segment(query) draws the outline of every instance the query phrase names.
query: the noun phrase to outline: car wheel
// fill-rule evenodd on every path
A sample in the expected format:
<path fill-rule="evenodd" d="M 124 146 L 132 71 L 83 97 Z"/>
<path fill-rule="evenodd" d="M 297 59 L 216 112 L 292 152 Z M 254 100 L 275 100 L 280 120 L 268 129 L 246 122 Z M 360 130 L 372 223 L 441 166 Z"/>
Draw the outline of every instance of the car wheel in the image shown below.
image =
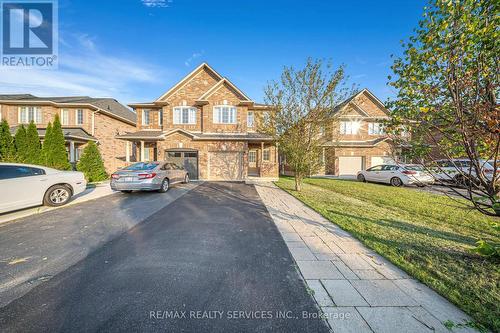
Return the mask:
<path fill-rule="evenodd" d="M 391 177 L 390 183 L 392 186 L 399 187 L 403 185 L 403 183 L 401 179 L 397 177 L 393 177 L 392 179 Z"/>
<path fill-rule="evenodd" d="M 183 184 L 184 183 L 186 184 L 189 183 L 190 179 L 189 180 L 189 176 L 190 175 L 186 174 L 184 180 Z"/>
<path fill-rule="evenodd" d="M 67 203 L 70 199 L 72 195 L 70 188 L 64 185 L 54 185 L 47 190 L 44 196 L 43 203 L 48 206 L 61 206 Z"/>
<path fill-rule="evenodd" d="M 163 193 L 167 192 L 169 188 L 169 181 L 168 179 L 164 179 L 161 184 L 161 186 L 159 190 L 158 191 L 158 192 Z"/>
<path fill-rule="evenodd" d="M 130 193 L 133 191 L 131 190 L 121 190 L 122 193 Z"/>
<path fill-rule="evenodd" d="M 366 182 L 366 180 L 364 176 L 365 175 L 360 174 L 358 175 L 357 176 L 357 180 L 360 182 Z"/>

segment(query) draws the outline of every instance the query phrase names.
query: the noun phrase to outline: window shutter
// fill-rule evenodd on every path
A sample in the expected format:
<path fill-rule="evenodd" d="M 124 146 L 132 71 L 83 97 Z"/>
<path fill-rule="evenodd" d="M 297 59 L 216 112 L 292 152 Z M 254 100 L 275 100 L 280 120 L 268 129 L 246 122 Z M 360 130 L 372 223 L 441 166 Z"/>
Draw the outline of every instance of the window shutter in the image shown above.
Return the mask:
<path fill-rule="evenodd" d="M 196 122 L 196 109 L 194 108 L 190 108 L 189 111 L 189 124 L 195 124 Z"/>

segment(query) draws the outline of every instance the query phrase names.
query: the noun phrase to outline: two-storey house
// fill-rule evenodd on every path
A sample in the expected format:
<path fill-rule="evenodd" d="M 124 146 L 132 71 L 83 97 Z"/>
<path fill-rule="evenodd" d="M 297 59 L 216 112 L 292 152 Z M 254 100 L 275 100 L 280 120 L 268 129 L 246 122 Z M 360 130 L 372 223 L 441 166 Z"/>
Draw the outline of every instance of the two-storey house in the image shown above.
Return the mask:
<path fill-rule="evenodd" d="M 137 131 L 116 137 L 127 142 L 126 149 L 126 161 L 138 160 L 142 161 L 167 160 L 182 166 L 187 169 L 192 179 L 215 180 L 244 180 L 250 177 L 277 178 L 279 169 L 276 146 L 272 137 L 258 132 L 258 124 L 266 112 L 271 112 L 271 108 L 265 105 L 255 103 L 229 80 L 218 73 L 204 62 L 153 102 L 129 104 L 137 113 Z"/>
<path fill-rule="evenodd" d="M 354 176 L 359 170 L 363 170 L 375 165 L 394 162 L 394 148 L 384 130 L 384 121 L 389 120 L 389 112 L 383 103 L 372 93 L 367 89 L 363 89 L 338 105 L 335 109 L 334 119 L 330 125 L 326 127 L 324 132 L 325 142 L 323 146 L 323 167 L 319 174 L 343 176 Z"/>
<path fill-rule="evenodd" d="M 126 165 L 125 156 L 125 142 L 115 139 L 116 135 L 136 129 L 136 114 L 126 107 L 115 100 L 110 98 L 93 98 L 85 96 L 73 97 L 38 97 L 28 94 L 18 94 L 16 95 L 0 95 L 0 118 L 8 121 L 12 135 L 14 135 L 19 125 L 23 124 L 26 126 L 32 121 L 36 124 L 40 138 L 43 141 L 47 124 L 54 121 L 55 115 L 59 115 L 65 139 L 69 160 L 74 165 L 79 159 L 83 149 L 90 140 L 97 143 L 103 159 L 106 170 L 110 173 Z"/>

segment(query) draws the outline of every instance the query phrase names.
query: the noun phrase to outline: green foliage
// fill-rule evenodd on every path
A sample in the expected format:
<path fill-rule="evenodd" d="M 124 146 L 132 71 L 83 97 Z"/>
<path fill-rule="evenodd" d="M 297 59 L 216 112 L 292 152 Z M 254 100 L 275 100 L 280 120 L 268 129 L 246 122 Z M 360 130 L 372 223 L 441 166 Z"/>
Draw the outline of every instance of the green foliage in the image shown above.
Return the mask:
<path fill-rule="evenodd" d="M 48 125 L 43 146 L 43 150 L 45 161 L 46 166 L 61 170 L 71 170 L 72 168 L 71 164 L 69 163 L 68 156 L 66 149 L 65 141 L 61 126 L 60 120 L 58 115 L 56 115 L 53 124 Z"/>
<path fill-rule="evenodd" d="M 77 165 L 77 170 L 83 172 L 88 182 L 93 182 L 100 181 L 104 180 L 108 178 L 99 150 L 96 144 L 92 140 L 86 146 L 80 160 Z"/>
<path fill-rule="evenodd" d="M 44 139 L 42 145 L 42 150 L 41 154 L 42 162 L 43 165 L 48 166 L 47 161 L 49 160 L 50 156 L 51 148 L 53 140 L 52 139 L 52 124 L 49 122 L 46 129 Z"/>
<path fill-rule="evenodd" d="M 29 125 L 26 132 L 26 163 L 34 164 L 38 164 L 42 163 L 41 146 L 40 140 L 36 126 L 32 120 Z"/>
<path fill-rule="evenodd" d="M 490 243 L 483 240 L 480 240 L 476 242 L 477 247 L 476 245 L 471 251 L 475 253 L 477 253 L 483 256 L 488 256 L 486 257 L 493 256 L 500 257 L 500 247 L 498 244 L 496 245 Z"/>
<path fill-rule="evenodd" d="M 15 147 L 8 123 L 4 118 L 0 125 L 0 161 L 5 162 L 10 162 L 14 161 L 15 157 Z"/>
<path fill-rule="evenodd" d="M 21 163 L 27 163 L 27 139 L 26 135 L 27 135 L 25 127 L 21 124 L 17 129 L 14 140 L 15 144 L 16 152 L 16 159 L 15 157 L 16 162 Z"/>

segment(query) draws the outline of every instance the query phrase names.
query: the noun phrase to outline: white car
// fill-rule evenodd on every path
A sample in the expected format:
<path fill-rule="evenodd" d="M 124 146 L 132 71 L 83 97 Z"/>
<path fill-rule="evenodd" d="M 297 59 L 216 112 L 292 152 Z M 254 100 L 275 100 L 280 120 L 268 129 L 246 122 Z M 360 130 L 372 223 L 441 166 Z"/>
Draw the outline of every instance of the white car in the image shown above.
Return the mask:
<path fill-rule="evenodd" d="M 468 178 L 477 179 L 477 175 L 475 168 L 471 168 L 471 161 L 468 159 L 445 159 L 441 160 L 437 160 L 432 162 L 429 169 L 436 180 L 440 181 L 451 182 L 458 184 L 464 184 Z M 494 170 L 493 166 L 494 162 L 490 161 L 480 160 L 480 169 L 486 179 L 492 181 Z M 497 164 L 497 170 L 496 175 L 500 174 L 500 168 Z"/>
<path fill-rule="evenodd" d="M 28 207 L 41 205 L 58 206 L 66 204 L 72 196 L 80 193 L 84 191 L 87 183 L 82 172 L 70 171 L 62 171 L 36 165 L 19 164 L 11 163 L 0 163 L 0 213 L 16 210 Z"/>
<path fill-rule="evenodd" d="M 411 164 L 399 165 L 378 165 L 365 170 L 359 171 L 357 175 L 357 180 L 363 182 L 375 182 L 391 184 L 393 186 L 400 186 L 413 184 L 419 186 L 423 186 L 434 183 L 434 179 L 431 174 L 427 173 L 421 165 Z"/>

